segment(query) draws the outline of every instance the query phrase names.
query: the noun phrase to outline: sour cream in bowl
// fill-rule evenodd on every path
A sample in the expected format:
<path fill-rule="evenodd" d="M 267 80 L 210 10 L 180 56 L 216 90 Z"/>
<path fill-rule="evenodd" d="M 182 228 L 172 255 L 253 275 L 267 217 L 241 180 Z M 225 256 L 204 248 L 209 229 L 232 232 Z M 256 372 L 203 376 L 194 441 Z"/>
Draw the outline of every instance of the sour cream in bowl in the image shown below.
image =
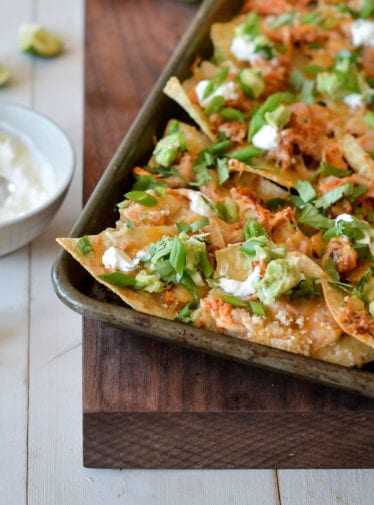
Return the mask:
<path fill-rule="evenodd" d="M 73 176 L 75 160 L 72 145 L 64 132 L 50 119 L 30 109 L 12 104 L 0 103 L 0 174 L 11 182 L 12 190 L 7 197 L 0 205 L 0 257 L 25 245 L 35 238 L 52 219 L 63 201 Z"/>

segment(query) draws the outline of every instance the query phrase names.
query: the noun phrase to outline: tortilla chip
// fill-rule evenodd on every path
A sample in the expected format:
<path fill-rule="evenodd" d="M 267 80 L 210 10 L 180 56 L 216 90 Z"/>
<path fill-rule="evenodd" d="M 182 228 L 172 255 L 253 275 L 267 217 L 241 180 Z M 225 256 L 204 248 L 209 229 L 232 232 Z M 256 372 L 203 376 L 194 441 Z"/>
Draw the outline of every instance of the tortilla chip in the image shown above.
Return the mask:
<path fill-rule="evenodd" d="M 178 315 L 178 310 L 174 310 L 169 306 L 165 308 L 159 293 L 150 293 L 143 291 L 137 291 L 131 288 L 124 288 L 115 286 L 104 280 L 98 277 L 102 274 L 108 273 L 101 260 L 104 249 L 100 243 L 99 236 L 88 236 L 93 247 L 91 252 L 82 255 L 77 247 L 78 238 L 56 238 L 57 242 L 84 268 L 94 277 L 96 281 L 105 286 L 120 298 L 125 303 L 135 310 L 152 315 L 167 319 L 173 319 Z"/>
<path fill-rule="evenodd" d="M 182 86 L 184 90 L 188 93 L 189 90 L 197 85 L 200 81 L 205 80 L 209 80 L 216 76 L 222 69 L 222 67 L 219 67 L 208 61 L 203 61 L 201 64 L 193 68 L 193 72 L 191 77 L 183 81 Z"/>
<path fill-rule="evenodd" d="M 282 171 L 279 168 L 275 167 L 267 162 L 261 162 L 261 166 L 266 167 L 266 169 L 256 168 L 248 164 L 239 161 L 235 159 L 230 159 L 228 163 L 229 171 L 232 172 L 248 172 L 259 175 L 284 187 L 289 189 L 294 187 L 299 179 L 300 181 L 300 174 L 290 170 Z"/>
<path fill-rule="evenodd" d="M 241 23 L 245 21 L 246 16 L 237 16 L 232 20 L 228 22 L 222 23 L 214 23 L 211 28 L 211 32 L 210 33 L 214 48 L 214 54 L 217 58 L 229 60 L 241 64 L 233 55 L 230 50 L 232 41 L 235 35 L 235 30 L 237 26 Z"/>
<path fill-rule="evenodd" d="M 178 103 L 189 115 L 198 125 L 201 129 L 212 142 L 216 142 L 218 137 L 212 132 L 206 119 L 199 108 L 192 103 L 187 94 L 183 88 L 179 80 L 175 77 L 171 77 L 167 82 L 163 90 L 165 94 Z"/>
<path fill-rule="evenodd" d="M 339 340 L 319 349 L 314 355 L 313 357 L 324 361 L 348 367 L 360 367 L 374 360 L 374 349 L 349 335 L 343 334 Z"/>
<path fill-rule="evenodd" d="M 371 158 L 369 154 L 363 149 L 357 139 L 351 135 L 347 133 L 341 141 L 341 145 L 342 151 L 346 159 L 351 167 L 360 175 L 369 179 L 374 179 L 374 162 Z"/>
<path fill-rule="evenodd" d="M 348 307 L 348 303 L 351 296 L 326 280 L 322 282 L 322 286 L 325 299 L 331 313 L 337 323 L 341 327 L 343 331 L 366 345 L 374 348 L 374 334 L 372 334 L 368 331 L 365 331 L 357 325 L 353 323 L 349 324 L 345 317 L 346 311 Z M 372 321 L 372 317 L 368 312 L 363 314 L 360 310 L 360 314 L 361 319 L 364 318 L 364 322 L 366 321 L 369 326 Z M 355 331 L 355 325 L 357 329 Z"/>

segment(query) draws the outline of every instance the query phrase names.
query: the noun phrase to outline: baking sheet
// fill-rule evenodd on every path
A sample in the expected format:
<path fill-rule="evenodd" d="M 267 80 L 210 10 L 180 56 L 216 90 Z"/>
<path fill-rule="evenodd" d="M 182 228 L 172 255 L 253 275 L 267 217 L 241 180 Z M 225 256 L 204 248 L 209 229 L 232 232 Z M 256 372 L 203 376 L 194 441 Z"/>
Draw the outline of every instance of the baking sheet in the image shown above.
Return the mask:
<path fill-rule="evenodd" d="M 139 332 L 145 335 L 207 352 L 244 363 L 294 375 L 309 380 L 359 393 L 374 398 L 374 375 L 371 371 L 349 369 L 260 345 L 231 336 L 216 334 L 180 323 L 165 320 L 137 312 L 125 306 L 98 284 L 66 252 L 61 252 L 56 260 L 52 274 L 55 290 L 64 303 L 77 312 L 89 318 L 97 319 L 119 328 Z M 146 162 L 153 147 L 154 136 L 160 136 L 168 119 L 172 117 L 187 121 L 184 111 L 161 92 L 170 75 L 176 75 L 182 80 L 188 76 L 190 65 L 197 55 L 207 57 L 210 53 L 209 29 L 212 22 L 229 20 L 240 9 L 242 0 L 228 2 L 224 0 L 205 0 L 191 26 L 180 43 L 130 130 L 122 142 L 71 232 L 72 237 L 96 233 L 108 226 L 112 226 L 117 218 L 115 206 L 132 183 L 132 167 Z"/>

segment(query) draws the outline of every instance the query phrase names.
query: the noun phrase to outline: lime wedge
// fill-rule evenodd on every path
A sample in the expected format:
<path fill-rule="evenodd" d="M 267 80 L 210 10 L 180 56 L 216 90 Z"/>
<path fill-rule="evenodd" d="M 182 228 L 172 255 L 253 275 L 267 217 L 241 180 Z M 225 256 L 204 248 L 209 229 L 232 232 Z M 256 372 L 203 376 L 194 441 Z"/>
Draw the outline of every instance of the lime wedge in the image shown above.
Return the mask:
<path fill-rule="evenodd" d="M 10 77 L 10 73 L 8 69 L 4 66 L 0 64 L 0 87 L 6 84 Z"/>
<path fill-rule="evenodd" d="M 32 23 L 26 23 L 20 26 L 18 43 L 21 50 L 35 55 L 46 57 L 52 57 L 61 53 L 63 48 L 63 44 L 60 38 L 51 32 L 47 31 L 45 28 L 38 24 Z"/>

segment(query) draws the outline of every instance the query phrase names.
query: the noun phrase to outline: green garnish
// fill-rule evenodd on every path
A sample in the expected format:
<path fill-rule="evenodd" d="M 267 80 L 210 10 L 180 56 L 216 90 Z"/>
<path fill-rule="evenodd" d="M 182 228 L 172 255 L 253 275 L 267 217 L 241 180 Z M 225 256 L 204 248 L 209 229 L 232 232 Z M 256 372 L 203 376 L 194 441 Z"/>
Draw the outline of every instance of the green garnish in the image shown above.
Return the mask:
<path fill-rule="evenodd" d="M 298 223 L 310 226 L 317 229 L 324 230 L 331 228 L 334 224 L 334 220 L 328 218 L 324 216 L 311 204 L 307 204 L 302 211 L 298 219 Z"/>
<path fill-rule="evenodd" d="M 92 244 L 88 236 L 86 234 L 79 239 L 77 243 L 77 247 L 80 253 L 80 254 L 85 255 L 92 251 Z"/>
<path fill-rule="evenodd" d="M 188 324 L 192 323 L 193 319 L 192 321 L 191 315 L 198 307 L 199 303 L 197 300 L 193 300 L 184 306 L 183 308 L 178 314 L 175 319 L 176 321 L 183 322 Z"/>
<path fill-rule="evenodd" d="M 229 172 L 227 160 L 226 158 L 218 158 L 217 161 L 217 167 L 218 181 L 219 185 L 222 185 L 225 181 L 229 179 Z"/>
<path fill-rule="evenodd" d="M 158 203 L 158 199 L 144 191 L 130 191 L 124 195 L 126 198 L 142 205 L 146 207 L 152 207 L 157 205 Z"/>
<path fill-rule="evenodd" d="M 255 237 L 263 236 L 267 237 L 268 235 L 265 229 L 258 221 L 253 218 L 250 218 L 245 221 L 243 232 L 244 230 L 244 236 L 245 240 Z"/>
<path fill-rule="evenodd" d="M 132 191 L 141 191 L 143 192 L 147 190 L 154 189 L 163 188 L 167 188 L 167 184 L 163 181 L 161 181 L 151 175 L 138 175 L 136 181 L 132 187 Z"/>
<path fill-rule="evenodd" d="M 124 273 L 120 272 L 111 272 L 109 273 L 98 275 L 99 279 L 103 280 L 109 283 L 110 284 L 120 287 L 135 287 L 136 285 L 136 279 Z"/>
<path fill-rule="evenodd" d="M 286 25 L 291 26 L 297 14 L 296 12 L 287 12 L 280 15 L 271 23 L 270 28 L 273 29 L 277 29 L 281 27 Z"/>
<path fill-rule="evenodd" d="M 242 162 L 245 162 L 254 157 L 255 157 L 259 156 L 264 153 L 264 150 L 259 148 L 252 145 L 250 145 L 232 152 L 228 153 L 227 156 L 232 159 L 235 159 Z"/>
<path fill-rule="evenodd" d="M 241 122 L 244 122 L 245 118 L 245 114 L 239 110 L 229 107 L 224 107 L 218 111 L 218 114 L 224 118 L 225 119 L 232 121 L 237 120 Z"/>
<path fill-rule="evenodd" d="M 299 298 L 303 298 L 307 299 L 313 297 L 321 297 L 322 295 L 321 291 L 319 288 L 320 281 L 317 279 L 313 279 L 307 277 L 299 282 L 292 290 L 288 295 L 289 300 L 293 300 Z"/>
<path fill-rule="evenodd" d="M 226 67 L 224 69 L 219 72 L 216 76 L 211 79 L 206 87 L 202 97 L 204 100 L 207 98 L 217 90 L 225 81 L 229 73 L 229 69 L 230 68 Z"/>
<path fill-rule="evenodd" d="M 364 0 L 360 11 L 360 18 L 367 19 L 374 13 L 374 5 L 373 0 Z"/>
<path fill-rule="evenodd" d="M 372 128 L 374 128 L 374 112 L 372 111 L 367 111 L 365 116 L 365 120 L 368 125 Z"/>
<path fill-rule="evenodd" d="M 249 304 L 253 313 L 260 316 L 265 316 L 265 310 L 262 304 L 261 303 L 256 301 L 251 300 L 250 299 Z"/>
<path fill-rule="evenodd" d="M 265 102 L 261 107 L 256 110 L 251 119 L 250 124 L 248 135 L 248 140 L 251 141 L 253 137 L 266 123 L 265 114 L 269 112 L 272 112 L 279 107 L 282 103 L 290 103 L 294 101 L 294 97 L 291 93 L 285 92 L 278 92 L 269 96 Z"/>
<path fill-rule="evenodd" d="M 220 111 L 220 109 L 224 106 L 225 102 L 225 98 L 222 96 L 215 96 L 210 100 L 209 104 L 205 107 L 204 112 L 204 114 L 208 115 L 208 116 L 216 113 Z"/>
<path fill-rule="evenodd" d="M 190 227 L 191 227 L 191 231 L 195 233 L 199 231 L 202 227 L 207 226 L 209 223 L 209 219 L 206 217 L 202 217 L 192 223 Z"/>
<path fill-rule="evenodd" d="M 319 175 L 324 175 L 328 176 L 331 175 L 339 178 L 349 176 L 351 173 L 351 171 L 338 168 L 326 162 L 322 162 L 317 170 L 313 176 L 312 179 L 316 179 Z"/>
<path fill-rule="evenodd" d="M 232 306 L 240 308 L 244 308 L 248 306 L 248 302 L 244 301 L 238 297 L 234 295 L 230 295 L 224 294 L 226 295 L 222 295 L 218 298 L 220 298 L 227 303 Z"/>
<path fill-rule="evenodd" d="M 321 196 L 315 200 L 314 204 L 317 208 L 321 208 L 326 209 L 331 205 L 336 202 L 344 196 L 348 198 L 351 203 L 360 196 L 368 191 L 368 187 L 364 184 L 360 184 L 356 186 L 350 183 L 348 183 L 337 187 L 325 193 Z"/>
<path fill-rule="evenodd" d="M 184 270 L 186 264 L 187 252 L 186 248 L 178 236 L 175 236 L 173 242 L 169 260 L 171 265 L 177 273 L 177 282 L 179 282 L 183 276 Z"/>

